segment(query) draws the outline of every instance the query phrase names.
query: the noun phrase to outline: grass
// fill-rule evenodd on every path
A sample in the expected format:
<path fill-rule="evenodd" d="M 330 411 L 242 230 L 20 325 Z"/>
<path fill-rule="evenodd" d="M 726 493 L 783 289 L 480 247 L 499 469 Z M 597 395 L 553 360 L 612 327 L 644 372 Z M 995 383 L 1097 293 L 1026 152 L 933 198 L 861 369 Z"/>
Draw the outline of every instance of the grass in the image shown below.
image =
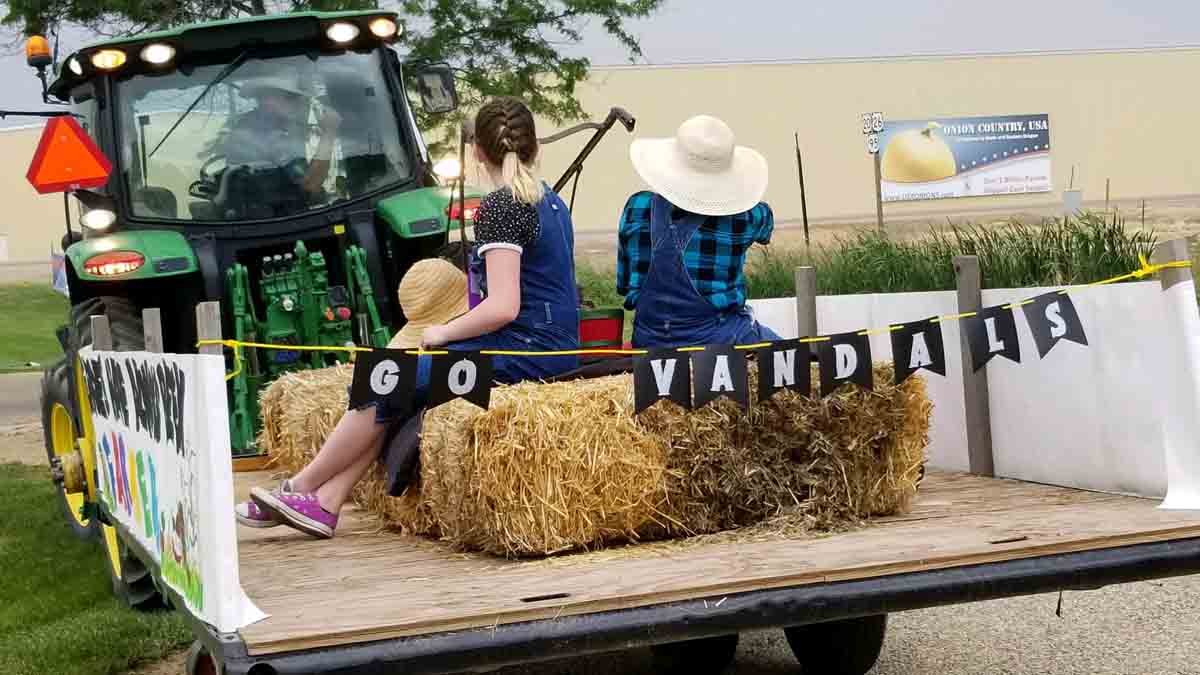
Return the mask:
<path fill-rule="evenodd" d="M 952 290 L 956 287 L 952 259 L 958 255 L 978 255 L 985 288 L 1010 288 L 1066 285 L 1101 280 L 1137 269 L 1139 253 L 1149 257 L 1155 244 L 1155 234 L 1140 230 L 1127 230 L 1119 217 L 1106 218 L 1086 213 L 1076 218 L 1046 220 L 1035 225 L 1012 221 L 999 227 L 955 226 L 940 230 L 932 228 L 925 238 L 896 242 L 873 230 L 840 240 L 836 245 L 812 251 L 764 249 L 756 252 L 747 268 L 747 291 L 750 297 L 784 297 L 794 294 L 794 267 L 812 264 L 817 270 L 818 293 L 824 295 Z"/>
<path fill-rule="evenodd" d="M 98 675 L 124 672 L 142 662 L 161 659 L 192 639 L 182 617 L 176 612 L 140 613 L 125 608 L 112 597 L 108 575 L 99 545 L 77 541 L 67 530 L 44 468 L 0 463 L 0 570 L 0 595 L 5 601 L 0 607 L 0 674 L 17 675 L 52 673 L 64 675 Z"/>
<path fill-rule="evenodd" d="M 61 358 L 61 351 L 55 332 L 58 327 L 66 322 L 68 314 L 68 300 L 45 284 L 18 283 L 0 285 L 0 317 L 5 317 L 0 323 L 0 372 L 41 368 L 25 365 L 32 362 L 44 367 Z"/>

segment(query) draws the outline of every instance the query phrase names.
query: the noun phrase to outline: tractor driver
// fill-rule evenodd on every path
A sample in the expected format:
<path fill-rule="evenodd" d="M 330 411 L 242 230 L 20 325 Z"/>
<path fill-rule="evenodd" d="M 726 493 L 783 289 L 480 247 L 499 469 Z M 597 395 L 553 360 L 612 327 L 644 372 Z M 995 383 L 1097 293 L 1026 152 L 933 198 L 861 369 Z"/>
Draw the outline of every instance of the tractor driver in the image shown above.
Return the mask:
<path fill-rule="evenodd" d="M 245 195 L 256 208 L 270 208 L 273 212 L 262 216 L 279 216 L 302 210 L 311 204 L 323 201 L 323 186 L 329 174 L 334 145 L 342 117 L 326 106 L 318 124 L 319 139 L 313 157 L 307 158 L 309 134 L 308 119 L 312 98 L 302 87 L 296 74 L 280 72 L 258 77 L 246 81 L 241 88 L 242 96 L 256 100 L 257 107 L 235 119 L 225 144 L 226 164 L 231 170 L 243 165 L 264 166 L 280 170 L 283 179 L 255 185 L 253 194 Z"/>

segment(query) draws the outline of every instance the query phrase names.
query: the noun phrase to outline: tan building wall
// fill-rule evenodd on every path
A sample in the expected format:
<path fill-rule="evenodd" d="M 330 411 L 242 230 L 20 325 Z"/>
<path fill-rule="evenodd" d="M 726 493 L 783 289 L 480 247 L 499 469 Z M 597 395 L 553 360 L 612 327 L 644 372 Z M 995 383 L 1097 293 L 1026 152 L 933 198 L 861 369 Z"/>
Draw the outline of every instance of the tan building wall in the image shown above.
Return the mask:
<path fill-rule="evenodd" d="M 5 243 L 0 245 L 0 263 L 11 262 L 48 261 L 51 246 L 58 252 L 65 231 L 62 194 L 40 196 L 27 181 L 26 175 L 43 128 L 40 124 L 35 126 L 0 130 L 0 237 Z"/>
<path fill-rule="evenodd" d="M 599 68 L 578 91 L 591 118 L 600 120 L 611 105 L 623 106 L 637 118 L 637 136 L 672 135 L 680 121 L 699 112 L 720 116 L 732 126 L 739 142 L 764 152 L 772 172 L 767 198 L 779 220 L 799 219 L 802 211 L 792 133 L 798 132 L 804 157 L 809 219 L 874 219 L 873 167 L 860 126 L 860 113 L 880 110 L 890 119 L 960 116 L 1049 113 L 1054 193 L 967 198 L 885 205 L 885 216 L 998 208 L 1014 210 L 1058 203 L 1076 166 L 1075 186 L 1082 187 L 1084 200 L 1104 200 L 1105 178 L 1111 179 L 1113 199 L 1200 194 L 1200 142 L 1194 132 L 1200 104 L 1200 88 L 1193 84 L 1200 69 L 1200 49 L 1153 51 L 813 62 L 809 63 Z M 575 221 L 580 230 L 614 229 L 625 198 L 642 185 L 628 163 L 629 136 L 619 127 L 611 132 L 587 163 L 575 207 Z M 543 168 L 549 180 L 556 178 L 585 140 L 582 135 L 546 147 Z"/>
<path fill-rule="evenodd" d="M 1074 164 L 1084 199 L 1104 199 L 1105 179 L 1111 179 L 1114 200 L 1200 194 L 1200 143 L 1194 133 L 1200 97 L 1194 74 L 1200 71 L 1200 48 L 1057 54 L 853 60 L 792 63 L 597 68 L 578 93 L 591 118 L 601 120 L 611 105 L 623 106 L 637 118 L 637 136 L 670 135 L 681 120 L 699 112 L 720 116 L 734 128 L 740 142 L 764 152 L 772 172 L 767 198 L 781 222 L 800 218 L 800 202 L 792 135 L 798 131 L 804 156 L 810 219 L 872 219 L 874 212 L 873 169 L 860 129 L 859 114 L 880 109 L 890 119 L 957 116 L 1048 113 L 1050 118 L 1054 193 L 954 199 L 885 205 L 885 215 L 944 214 L 979 209 L 1021 209 L 1059 203 Z M 0 237 L 6 237 L 8 261 L 45 260 L 51 243 L 56 247 L 63 231 L 61 195 L 37 196 L 24 177 L 42 127 L 0 131 L 0 204 Z M 613 231 L 626 196 L 643 187 L 628 162 L 629 135 L 617 126 L 586 163 L 574 216 L 579 230 Z M 588 138 L 583 133 L 545 148 L 542 173 L 552 182 Z M 547 136 L 555 127 L 542 123 L 538 132 Z"/>

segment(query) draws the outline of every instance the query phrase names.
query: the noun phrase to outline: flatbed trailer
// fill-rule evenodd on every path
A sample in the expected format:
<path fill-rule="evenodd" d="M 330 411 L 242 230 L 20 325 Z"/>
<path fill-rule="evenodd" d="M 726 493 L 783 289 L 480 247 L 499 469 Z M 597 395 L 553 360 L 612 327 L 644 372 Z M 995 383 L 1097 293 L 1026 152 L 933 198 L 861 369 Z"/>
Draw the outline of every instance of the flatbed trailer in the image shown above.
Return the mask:
<path fill-rule="evenodd" d="M 1164 510 L 1153 500 L 965 474 L 931 472 L 923 482 L 912 510 L 902 515 L 877 519 L 862 529 L 810 538 L 734 543 L 702 543 L 680 548 L 645 546 L 524 561 L 455 552 L 442 543 L 382 530 L 363 511 L 347 511 L 336 539 L 318 542 L 288 529 L 239 530 L 240 581 L 247 594 L 270 617 L 225 635 L 194 619 L 199 642 L 227 674 L 472 672 L 523 663 L 725 635 L 739 631 L 792 626 L 1059 590 L 1076 590 L 1200 572 L 1200 512 Z M 242 499 L 252 485 L 268 482 L 266 472 L 236 474 L 236 491 Z"/>

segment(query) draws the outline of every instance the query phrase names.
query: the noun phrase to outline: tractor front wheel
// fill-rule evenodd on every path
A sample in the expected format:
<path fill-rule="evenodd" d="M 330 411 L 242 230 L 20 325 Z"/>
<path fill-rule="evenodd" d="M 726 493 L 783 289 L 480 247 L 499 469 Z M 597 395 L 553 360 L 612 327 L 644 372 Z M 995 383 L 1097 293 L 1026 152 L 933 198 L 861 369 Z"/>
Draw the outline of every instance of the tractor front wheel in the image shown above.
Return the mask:
<path fill-rule="evenodd" d="M 69 394 L 68 363 L 64 360 L 52 366 L 43 373 L 41 397 L 42 422 L 48 461 L 54 474 L 59 503 L 68 526 L 75 536 L 86 541 L 95 538 L 98 532 L 96 520 L 84 515 L 86 495 L 86 484 L 80 486 L 78 480 L 73 481 L 63 474 L 81 471 L 77 440 L 79 436 L 76 426 Z"/>
<path fill-rule="evenodd" d="M 156 585 L 152 573 L 119 536 L 115 528 L 109 525 L 102 525 L 103 539 L 105 557 L 114 595 L 128 606 L 136 610 L 149 611 L 166 608 L 167 604 Z"/>

